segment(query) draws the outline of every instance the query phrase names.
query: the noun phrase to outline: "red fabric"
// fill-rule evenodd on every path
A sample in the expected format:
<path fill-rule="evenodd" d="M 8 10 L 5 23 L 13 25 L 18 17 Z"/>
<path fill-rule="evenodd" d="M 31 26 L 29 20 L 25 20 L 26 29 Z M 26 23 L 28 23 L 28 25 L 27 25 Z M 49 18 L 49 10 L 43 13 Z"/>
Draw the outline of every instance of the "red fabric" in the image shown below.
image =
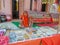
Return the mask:
<path fill-rule="evenodd" d="M 48 26 L 53 27 L 58 25 L 59 24 L 55 24 L 51 23 L 52 24 L 36 24 L 39 26 Z"/>
<path fill-rule="evenodd" d="M 22 25 L 25 27 L 28 27 L 29 26 L 28 17 L 27 15 L 21 15 L 20 17 L 22 21 Z"/>
<path fill-rule="evenodd" d="M 9 38 L 5 36 L 0 36 L 0 45 L 8 45 Z"/>
<path fill-rule="evenodd" d="M 60 35 L 56 35 L 51 38 L 53 45 L 60 45 Z"/>
<path fill-rule="evenodd" d="M 42 45 L 52 45 L 51 39 L 49 38 L 46 38 L 42 39 Z"/>
<path fill-rule="evenodd" d="M 58 4 L 60 2 L 57 0 L 55 0 L 55 3 Z"/>
<path fill-rule="evenodd" d="M 33 40 L 22 42 L 11 44 L 8 45 L 40 45 L 40 43 L 41 39 L 35 39 L 37 40 Z"/>
<path fill-rule="evenodd" d="M 35 18 L 34 17 L 33 22 L 37 22 L 38 23 L 42 22 L 46 23 L 47 22 L 51 22 L 52 23 L 53 22 L 52 18 Z"/>
<path fill-rule="evenodd" d="M 60 35 L 55 35 L 55 36 L 47 38 L 42 39 L 42 45 L 60 45 Z"/>

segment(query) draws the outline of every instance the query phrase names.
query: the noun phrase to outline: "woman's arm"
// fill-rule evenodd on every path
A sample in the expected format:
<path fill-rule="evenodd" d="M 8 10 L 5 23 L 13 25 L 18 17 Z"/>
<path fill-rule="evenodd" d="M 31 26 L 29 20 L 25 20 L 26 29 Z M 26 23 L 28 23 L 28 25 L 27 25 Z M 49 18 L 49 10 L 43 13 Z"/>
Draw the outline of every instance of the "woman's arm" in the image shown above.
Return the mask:
<path fill-rule="evenodd" d="M 33 24 L 33 17 L 31 15 L 29 18 L 29 26 L 31 27 Z"/>

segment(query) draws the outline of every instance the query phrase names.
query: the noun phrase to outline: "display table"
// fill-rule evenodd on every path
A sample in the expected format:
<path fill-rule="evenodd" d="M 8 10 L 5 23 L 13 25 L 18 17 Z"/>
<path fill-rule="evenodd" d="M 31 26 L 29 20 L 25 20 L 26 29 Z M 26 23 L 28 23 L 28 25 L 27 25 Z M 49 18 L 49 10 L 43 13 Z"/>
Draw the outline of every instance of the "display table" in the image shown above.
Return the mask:
<path fill-rule="evenodd" d="M 37 31 L 35 30 L 34 34 L 39 34 L 39 35 L 32 35 L 31 33 L 29 40 L 27 37 L 28 41 L 26 41 L 26 37 L 24 37 L 25 40 L 18 42 L 19 41 L 19 39 L 17 40 L 17 42 L 16 41 L 12 41 L 12 43 L 10 43 L 8 45 L 41 45 L 42 44 L 42 45 L 50 45 L 50 43 L 53 43 L 53 45 L 56 44 L 57 45 L 57 43 L 59 44 L 60 41 L 60 35 L 59 34 L 57 34 L 57 31 L 54 29 L 50 27 L 37 27 L 37 28 L 35 28 L 35 29 L 37 29 Z M 15 36 L 15 34 L 17 35 L 18 38 L 18 35 L 17 34 L 22 34 L 17 29 L 18 29 L 24 33 L 24 30 L 20 30 L 18 26 L 19 26 L 19 22 L 7 22 L 0 25 L 1 28 L 9 28 L 10 29 L 11 28 L 11 30 L 8 31 L 11 31 L 12 30 L 13 32 L 11 32 L 11 33 L 14 33 L 14 35 L 9 35 L 9 36 L 13 36 L 14 38 L 13 38 L 13 40 L 16 39 L 16 37 L 14 37 Z M 28 31 L 27 34 L 30 34 L 28 33 L 32 28 L 30 28 L 27 30 Z M 43 38 L 42 37 L 39 37 L 39 35 L 44 37 Z M 18 32 L 18 33 L 14 33 L 14 32 Z M 53 34 L 57 34 L 57 35 L 53 35 Z M 34 28 L 36 25 L 34 25 Z M 15 31 L 13 30 L 16 29 Z M 34 31 L 34 29 L 32 31 Z M 51 35 L 53 35 L 52 37 Z M 47 32 L 45 33 L 45 32 Z M 36 36 L 38 36 L 36 37 Z M 48 36 L 46 37 L 46 36 Z M 38 38 L 36 39 L 36 38 Z M 47 43 L 47 42 L 49 42 Z M 6 25 L 7 25 L 7 26 Z M 2 27 L 1 26 L 2 26 Z M 29 31 L 28 30 L 29 30 Z M 55 30 L 55 31 L 54 31 Z M 10 32 L 9 32 L 10 33 Z M 26 34 L 26 33 L 25 33 Z M 25 35 L 26 36 L 26 35 Z M 19 37 L 20 38 L 20 37 Z M 38 37 L 39 37 L 39 38 Z M 10 38 L 11 39 L 11 38 Z M 51 45 L 52 45 L 52 44 Z"/>
<path fill-rule="evenodd" d="M 39 39 L 33 40 L 22 42 L 18 42 L 11 44 L 8 45 L 60 45 L 60 34 L 57 34 L 57 35 L 50 37 Z"/>

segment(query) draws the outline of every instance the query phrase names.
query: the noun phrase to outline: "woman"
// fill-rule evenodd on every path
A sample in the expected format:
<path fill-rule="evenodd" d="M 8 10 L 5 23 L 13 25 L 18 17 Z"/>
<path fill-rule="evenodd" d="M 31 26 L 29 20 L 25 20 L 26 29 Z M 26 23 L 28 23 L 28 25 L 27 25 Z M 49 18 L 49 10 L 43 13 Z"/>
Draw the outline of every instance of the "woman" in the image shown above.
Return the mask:
<path fill-rule="evenodd" d="M 24 11 L 22 15 L 20 15 L 21 26 L 24 27 L 28 27 L 29 25 L 28 19 L 28 15 L 27 11 Z"/>

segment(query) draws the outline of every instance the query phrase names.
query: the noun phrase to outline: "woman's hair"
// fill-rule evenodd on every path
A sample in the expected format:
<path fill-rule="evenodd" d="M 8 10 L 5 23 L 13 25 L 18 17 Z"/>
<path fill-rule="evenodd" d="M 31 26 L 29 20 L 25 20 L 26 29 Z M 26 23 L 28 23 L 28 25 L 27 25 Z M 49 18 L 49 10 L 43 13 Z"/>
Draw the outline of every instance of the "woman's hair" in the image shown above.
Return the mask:
<path fill-rule="evenodd" d="M 24 14 L 28 15 L 28 13 L 29 12 L 25 11 L 23 12 L 23 16 Z"/>

